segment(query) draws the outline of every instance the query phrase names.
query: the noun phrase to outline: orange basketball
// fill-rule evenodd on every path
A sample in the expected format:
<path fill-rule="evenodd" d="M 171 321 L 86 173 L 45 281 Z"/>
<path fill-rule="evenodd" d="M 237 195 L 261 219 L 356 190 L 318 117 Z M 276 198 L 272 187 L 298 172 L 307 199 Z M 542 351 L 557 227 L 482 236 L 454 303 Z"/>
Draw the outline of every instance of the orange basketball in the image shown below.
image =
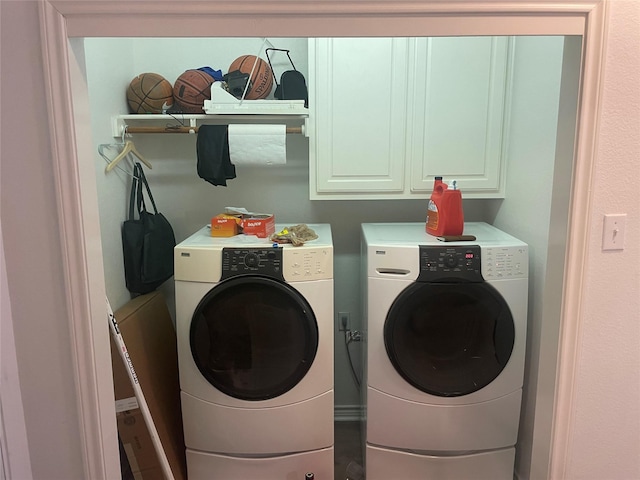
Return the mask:
<path fill-rule="evenodd" d="M 166 112 L 173 104 L 173 88 L 170 82 L 166 80 L 163 76 L 155 73 L 143 73 L 134 78 L 130 83 L 127 89 L 126 95 L 130 113 L 143 114 L 160 114 Z"/>
<path fill-rule="evenodd" d="M 245 97 L 248 100 L 262 99 L 268 96 L 271 91 L 273 84 L 273 77 L 271 68 L 267 62 L 253 55 L 243 55 L 234 60 L 230 66 L 227 72 L 239 71 L 246 74 L 250 74 L 253 68 L 253 73 L 250 78 L 251 86 Z"/>
<path fill-rule="evenodd" d="M 203 108 L 204 101 L 211 99 L 211 86 L 215 80 L 209 75 L 203 71 L 195 69 L 191 69 L 186 71 L 177 78 L 174 84 L 173 90 L 173 94 L 176 104 L 177 110 L 184 113 L 204 114 Z"/>

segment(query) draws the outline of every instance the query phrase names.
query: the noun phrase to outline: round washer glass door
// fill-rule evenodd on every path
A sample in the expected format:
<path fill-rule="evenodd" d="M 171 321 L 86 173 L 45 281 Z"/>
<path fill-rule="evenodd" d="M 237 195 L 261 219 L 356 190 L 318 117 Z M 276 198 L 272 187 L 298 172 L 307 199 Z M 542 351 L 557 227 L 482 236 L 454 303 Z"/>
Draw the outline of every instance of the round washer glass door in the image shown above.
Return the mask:
<path fill-rule="evenodd" d="M 508 306 L 500 294 L 488 283 L 414 283 L 403 291 L 392 304 L 385 321 L 384 332 L 385 347 L 390 360 L 397 372 L 412 385 L 422 391 L 436 396 L 449 397 L 466 395 L 481 389 L 495 379 L 505 367 L 512 353 L 515 335 L 514 321 Z"/>
<path fill-rule="evenodd" d="M 193 358 L 199 370 L 209 383 L 222 392 L 233 397 L 246 400 L 263 400 L 277 397 L 292 389 L 305 375 L 311 367 L 318 348 L 318 330 L 315 316 L 309 304 L 296 290 L 284 283 L 266 277 L 254 276 L 242 276 L 229 279 L 216 286 L 205 295 L 194 312 L 190 329 L 190 342 Z"/>

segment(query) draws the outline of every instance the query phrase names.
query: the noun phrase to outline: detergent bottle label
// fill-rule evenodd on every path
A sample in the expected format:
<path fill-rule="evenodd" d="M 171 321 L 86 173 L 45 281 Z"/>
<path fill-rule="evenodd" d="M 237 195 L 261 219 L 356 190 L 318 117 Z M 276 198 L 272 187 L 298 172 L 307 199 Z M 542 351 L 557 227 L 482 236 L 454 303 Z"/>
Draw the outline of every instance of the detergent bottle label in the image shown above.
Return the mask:
<path fill-rule="evenodd" d="M 426 224 L 427 229 L 435 231 L 438 229 L 439 219 L 439 215 L 438 208 L 436 204 L 433 200 L 429 200 L 427 211 L 427 226 Z"/>

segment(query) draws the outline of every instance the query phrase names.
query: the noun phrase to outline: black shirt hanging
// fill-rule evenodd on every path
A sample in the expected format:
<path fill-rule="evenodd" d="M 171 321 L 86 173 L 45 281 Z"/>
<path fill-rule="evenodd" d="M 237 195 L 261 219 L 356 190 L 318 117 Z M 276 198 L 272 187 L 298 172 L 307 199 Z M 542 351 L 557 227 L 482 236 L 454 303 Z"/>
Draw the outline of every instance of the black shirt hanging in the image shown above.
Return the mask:
<path fill-rule="evenodd" d="M 215 186 L 227 186 L 226 180 L 236 178 L 235 166 L 231 163 L 229 154 L 228 133 L 228 125 L 201 125 L 198 130 L 196 146 L 197 150 L 197 171 L 199 176 L 208 182 Z"/>

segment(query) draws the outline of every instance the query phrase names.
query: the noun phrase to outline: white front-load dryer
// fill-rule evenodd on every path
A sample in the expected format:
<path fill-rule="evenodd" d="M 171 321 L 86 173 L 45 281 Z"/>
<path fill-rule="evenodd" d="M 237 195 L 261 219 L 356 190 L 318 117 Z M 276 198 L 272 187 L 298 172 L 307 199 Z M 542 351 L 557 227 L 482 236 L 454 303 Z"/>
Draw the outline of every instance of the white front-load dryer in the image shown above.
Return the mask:
<path fill-rule="evenodd" d="M 365 371 L 365 393 L 366 419 L 364 433 L 367 479 L 512 480 L 522 394 L 526 339 L 528 287 L 528 249 L 526 244 L 487 223 L 465 223 L 464 233 L 475 237 L 474 241 L 443 242 L 425 232 L 425 223 L 362 224 L 364 270 L 366 274 Z"/>
<path fill-rule="evenodd" d="M 254 236 L 242 235 L 227 238 L 211 237 L 209 227 L 204 227 L 175 247 L 176 325 L 183 422 L 189 480 L 297 479 L 312 471 L 319 478 L 333 478 L 333 430 L 334 408 L 333 379 L 333 249 L 330 225 L 309 225 L 319 237 L 295 248 L 292 244 L 278 244 Z"/>

